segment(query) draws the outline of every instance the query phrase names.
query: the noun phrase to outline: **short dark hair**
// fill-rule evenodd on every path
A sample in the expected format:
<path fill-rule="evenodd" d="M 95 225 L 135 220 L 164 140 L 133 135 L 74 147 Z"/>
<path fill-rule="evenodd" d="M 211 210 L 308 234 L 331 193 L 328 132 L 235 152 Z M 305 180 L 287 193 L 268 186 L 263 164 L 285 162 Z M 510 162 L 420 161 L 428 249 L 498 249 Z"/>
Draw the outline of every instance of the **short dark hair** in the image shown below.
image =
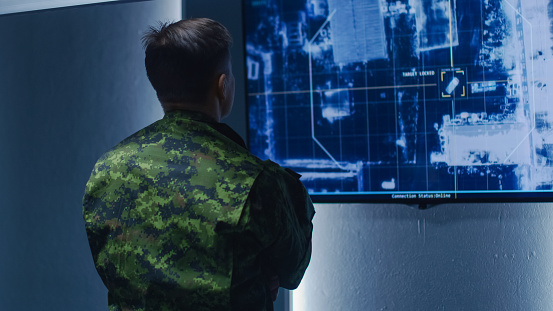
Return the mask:
<path fill-rule="evenodd" d="M 142 41 L 146 51 L 145 64 L 148 77 L 161 102 L 187 102 L 200 103 L 205 101 L 213 80 L 217 74 L 227 72 L 221 72 L 230 56 L 230 47 L 232 43 L 232 38 L 228 30 L 221 24 L 213 20 L 205 18 L 192 18 L 170 24 L 161 22 L 158 27 L 150 27 L 143 37 Z"/>

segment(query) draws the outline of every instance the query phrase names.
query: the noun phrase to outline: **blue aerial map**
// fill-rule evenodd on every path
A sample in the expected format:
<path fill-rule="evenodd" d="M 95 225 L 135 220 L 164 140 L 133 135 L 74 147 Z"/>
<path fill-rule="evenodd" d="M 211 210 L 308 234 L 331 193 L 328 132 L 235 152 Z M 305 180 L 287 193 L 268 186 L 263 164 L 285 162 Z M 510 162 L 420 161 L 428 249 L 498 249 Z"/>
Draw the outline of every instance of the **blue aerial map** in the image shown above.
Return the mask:
<path fill-rule="evenodd" d="M 250 150 L 257 156 L 270 159 L 299 173 L 308 191 L 314 195 L 362 195 L 404 199 L 419 198 L 453 199 L 462 197 L 550 195 L 553 185 L 553 105 L 548 92 L 553 85 L 553 0 L 246 0 L 244 4 Z"/>

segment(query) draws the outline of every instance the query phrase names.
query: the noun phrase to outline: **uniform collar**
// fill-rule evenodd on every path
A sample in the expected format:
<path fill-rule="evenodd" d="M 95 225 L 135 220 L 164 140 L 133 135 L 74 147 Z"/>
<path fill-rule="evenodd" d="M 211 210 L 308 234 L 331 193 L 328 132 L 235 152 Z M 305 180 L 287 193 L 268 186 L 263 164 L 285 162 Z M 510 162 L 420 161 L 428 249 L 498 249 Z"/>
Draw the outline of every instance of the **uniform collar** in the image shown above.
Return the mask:
<path fill-rule="evenodd" d="M 177 118 L 180 119 L 184 119 L 198 121 L 208 123 L 217 123 L 217 121 L 213 118 L 203 113 L 195 111 L 181 110 L 173 110 L 165 112 L 164 119 L 173 119 Z"/>
<path fill-rule="evenodd" d="M 171 119 L 184 119 L 196 121 L 201 122 L 206 124 L 242 147 L 248 149 L 244 141 L 239 134 L 234 131 L 231 127 L 226 124 L 218 122 L 215 119 L 200 112 L 193 111 L 179 110 L 173 110 L 165 113 L 164 119 L 168 120 Z"/>

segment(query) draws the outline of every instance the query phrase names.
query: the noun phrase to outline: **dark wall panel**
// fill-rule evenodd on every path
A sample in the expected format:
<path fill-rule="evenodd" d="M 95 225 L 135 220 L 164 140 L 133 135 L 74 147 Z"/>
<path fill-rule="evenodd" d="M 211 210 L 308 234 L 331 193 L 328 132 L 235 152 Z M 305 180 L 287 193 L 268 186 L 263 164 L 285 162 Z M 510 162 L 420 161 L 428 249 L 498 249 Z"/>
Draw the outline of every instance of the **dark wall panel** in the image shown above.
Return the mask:
<path fill-rule="evenodd" d="M 158 20 L 179 20 L 181 15 L 181 2 L 174 0 L 164 0 L 132 3 L 119 3 L 68 8 L 0 16 L 0 206 L 2 213 L 0 220 L 0 310 L 107 310 L 106 292 L 94 268 L 86 239 L 81 212 L 84 187 L 96 159 L 106 150 L 125 137 L 161 117 L 162 112 L 154 92 L 147 79 L 143 63 L 143 51 L 140 40 L 143 31 Z"/>

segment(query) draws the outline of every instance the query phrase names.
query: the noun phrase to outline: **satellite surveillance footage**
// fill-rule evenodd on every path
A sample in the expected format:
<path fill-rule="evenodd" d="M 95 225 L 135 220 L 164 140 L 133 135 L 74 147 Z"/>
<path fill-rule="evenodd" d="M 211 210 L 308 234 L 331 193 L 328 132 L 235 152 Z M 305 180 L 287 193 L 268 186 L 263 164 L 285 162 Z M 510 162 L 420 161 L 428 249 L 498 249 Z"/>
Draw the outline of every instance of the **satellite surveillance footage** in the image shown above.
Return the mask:
<path fill-rule="evenodd" d="M 264 0 L 244 0 L 250 149 L 258 156 L 271 159 L 300 173 L 307 189 L 319 201 L 353 198 L 364 200 L 435 200 L 478 199 L 504 200 L 518 198 L 551 200 L 553 185 L 553 105 L 549 104 L 549 91 L 553 85 L 553 0 Z"/>

